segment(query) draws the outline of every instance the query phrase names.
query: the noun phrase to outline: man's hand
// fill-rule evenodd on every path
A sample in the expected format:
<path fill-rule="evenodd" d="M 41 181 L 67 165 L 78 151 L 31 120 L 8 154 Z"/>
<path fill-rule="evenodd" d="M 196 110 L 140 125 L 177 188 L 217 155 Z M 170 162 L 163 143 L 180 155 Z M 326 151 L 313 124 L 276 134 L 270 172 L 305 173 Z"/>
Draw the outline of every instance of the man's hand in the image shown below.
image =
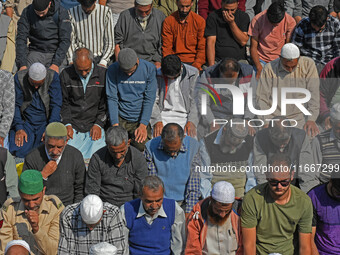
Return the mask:
<path fill-rule="evenodd" d="M 306 132 L 308 136 L 313 137 L 314 137 L 320 133 L 319 129 L 316 124 L 315 121 L 308 120 L 305 124 L 304 127 L 303 127 Z"/>
<path fill-rule="evenodd" d="M 263 68 L 261 64 L 258 66 L 256 66 L 257 71 L 256 76 L 256 80 L 259 80 L 261 73 Z"/>
<path fill-rule="evenodd" d="M 154 62 L 154 66 L 155 65 L 157 69 L 161 67 L 161 63 L 159 62 Z"/>
<path fill-rule="evenodd" d="M 17 147 L 22 147 L 25 140 L 26 144 L 27 142 L 27 133 L 22 129 L 20 130 L 18 130 L 15 135 L 15 143 Z"/>
<path fill-rule="evenodd" d="M 184 133 L 185 133 L 192 137 L 196 137 L 197 132 L 196 131 L 196 127 L 192 122 L 188 121 L 186 125 L 185 124 Z"/>
<path fill-rule="evenodd" d="M 22 66 L 19 70 L 19 71 L 27 69 L 27 66 Z"/>
<path fill-rule="evenodd" d="M 73 139 L 73 136 L 74 132 L 72 126 L 73 125 L 68 125 L 66 126 L 67 132 L 67 140 L 72 139 Z"/>
<path fill-rule="evenodd" d="M 50 160 L 45 166 L 42 171 L 41 173 L 44 179 L 48 178 L 49 176 L 55 172 L 58 166 L 56 161 L 52 160 Z"/>
<path fill-rule="evenodd" d="M 154 138 L 160 136 L 163 128 L 163 124 L 161 120 L 160 122 L 155 123 L 155 125 L 153 127 L 153 136 Z"/>
<path fill-rule="evenodd" d="M 4 137 L 0 137 L 0 146 L 3 147 L 4 147 Z"/>
<path fill-rule="evenodd" d="M 49 68 L 53 70 L 58 73 L 59 73 L 59 67 L 57 65 L 53 64 L 49 67 Z"/>
<path fill-rule="evenodd" d="M 143 143 L 146 140 L 147 136 L 147 132 L 146 125 L 142 124 L 140 124 L 138 128 L 135 131 L 135 141 L 139 143 Z"/>
<path fill-rule="evenodd" d="M 29 222 L 32 228 L 32 230 L 33 234 L 37 233 L 39 230 L 39 215 L 37 211 L 31 210 L 25 210 L 25 212 L 27 219 Z"/>
<path fill-rule="evenodd" d="M 93 126 L 90 131 L 90 136 L 91 136 L 93 141 L 99 140 L 100 139 L 102 135 L 101 132 L 101 128 L 98 126 L 97 125 L 93 125 Z"/>
<path fill-rule="evenodd" d="M 214 123 L 211 123 L 209 128 L 209 132 L 212 132 L 216 130 L 220 129 L 221 126 L 219 124 L 215 124 L 215 125 L 214 127 Z"/>
<path fill-rule="evenodd" d="M 223 17 L 225 21 L 229 24 L 233 23 L 235 20 L 235 18 L 233 14 L 230 14 L 226 11 L 222 11 Z"/>
<path fill-rule="evenodd" d="M 330 117 L 327 117 L 324 121 L 325 130 L 327 130 L 332 128 L 330 120 Z"/>

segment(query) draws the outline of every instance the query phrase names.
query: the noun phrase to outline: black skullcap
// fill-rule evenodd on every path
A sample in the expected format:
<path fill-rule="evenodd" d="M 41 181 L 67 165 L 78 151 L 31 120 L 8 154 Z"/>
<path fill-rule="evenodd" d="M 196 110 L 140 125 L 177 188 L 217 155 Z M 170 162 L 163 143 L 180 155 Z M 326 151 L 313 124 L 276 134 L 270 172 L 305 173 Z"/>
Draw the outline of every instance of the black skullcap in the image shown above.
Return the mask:
<path fill-rule="evenodd" d="M 33 4 L 32 2 L 34 9 L 34 10 L 39 11 L 45 11 L 43 10 L 47 9 L 48 6 L 51 1 L 52 0 L 33 0 Z"/>

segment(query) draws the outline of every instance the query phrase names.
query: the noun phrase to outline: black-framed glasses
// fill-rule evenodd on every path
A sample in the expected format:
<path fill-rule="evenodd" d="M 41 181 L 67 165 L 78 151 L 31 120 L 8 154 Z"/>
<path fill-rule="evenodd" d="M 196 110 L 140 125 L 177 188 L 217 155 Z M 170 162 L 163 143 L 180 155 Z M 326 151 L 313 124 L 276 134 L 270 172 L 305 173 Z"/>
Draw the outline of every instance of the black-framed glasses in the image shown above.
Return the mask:
<path fill-rule="evenodd" d="M 287 187 L 291 182 L 290 178 L 289 180 L 284 180 L 280 181 L 274 180 L 268 180 L 268 182 L 271 186 L 275 186 L 275 187 L 279 185 L 277 184 L 281 184 L 282 187 Z"/>

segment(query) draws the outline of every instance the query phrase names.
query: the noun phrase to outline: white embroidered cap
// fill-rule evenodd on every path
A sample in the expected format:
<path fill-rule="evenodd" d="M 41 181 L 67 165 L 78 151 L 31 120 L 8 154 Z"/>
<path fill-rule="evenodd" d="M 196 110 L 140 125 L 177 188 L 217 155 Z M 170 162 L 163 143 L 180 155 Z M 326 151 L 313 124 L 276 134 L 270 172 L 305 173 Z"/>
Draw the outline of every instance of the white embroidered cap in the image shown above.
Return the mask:
<path fill-rule="evenodd" d="M 113 245 L 106 242 L 102 242 L 91 246 L 89 251 L 89 255 L 116 255 L 117 251 L 117 248 Z"/>
<path fill-rule="evenodd" d="M 284 45 L 281 50 L 281 57 L 287 59 L 287 60 L 291 60 L 296 59 L 300 57 L 300 53 L 299 49 L 295 44 L 291 43 L 288 43 Z"/>
<path fill-rule="evenodd" d="M 228 182 L 224 181 L 221 181 L 214 184 L 212 191 L 212 197 L 215 201 L 226 204 L 229 203 L 233 203 L 235 199 L 235 190 L 232 184 Z"/>
<path fill-rule="evenodd" d="M 83 220 L 86 224 L 94 224 L 98 223 L 101 218 L 103 214 L 103 203 L 101 199 L 96 195 L 87 195 L 82 201 L 80 205 L 80 213 Z"/>

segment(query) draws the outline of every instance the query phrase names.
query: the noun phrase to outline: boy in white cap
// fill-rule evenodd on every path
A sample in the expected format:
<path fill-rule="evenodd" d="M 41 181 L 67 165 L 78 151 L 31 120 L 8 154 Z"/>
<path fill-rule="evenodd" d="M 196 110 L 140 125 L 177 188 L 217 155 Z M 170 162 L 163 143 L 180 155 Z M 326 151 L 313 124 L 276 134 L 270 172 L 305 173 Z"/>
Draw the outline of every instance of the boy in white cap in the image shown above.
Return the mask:
<path fill-rule="evenodd" d="M 57 73 L 50 69 L 46 69 L 43 64 L 36 62 L 30 68 L 18 72 L 14 77 L 15 85 L 15 111 L 9 138 L 9 149 L 12 154 L 20 158 L 24 158 L 31 149 L 38 147 L 41 143 L 42 136 L 48 123 L 60 121 L 60 113 L 62 102 L 62 94 L 59 77 Z"/>
<path fill-rule="evenodd" d="M 294 119 L 297 123 L 297 127 L 305 130 L 308 135 L 312 137 L 316 136 L 320 132 L 315 122 L 319 114 L 320 103 L 319 102 L 320 93 L 319 88 L 319 78 L 317 70 L 313 60 L 307 57 L 300 57 L 299 47 L 291 43 L 287 43 L 282 48 L 280 58 L 273 60 L 264 67 L 257 87 L 256 96 L 256 100 L 259 110 L 267 110 L 271 108 L 273 104 L 273 88 L 277 88 L 278 93 L 277 107 L 273 114 L 265 115 L 259 115 L 258 117 L 266 123 L 274 117 L 282 115 L 281 110 L 281 102 L 282 88 L 288 87 L 291 88 L 302 88 L 307 90 L 311 93 L 311 97 L 307 104 L 302 105 L 311 115 L 305 116 L 301 109 L 294 104 L 288 104 L 286 107 L 286 115 L 287 119 Z M 300 93 L 288 93 L 287 98 L 294 100 L 301 100 L 307 96 Z"/>
<path fill-rule="evenodd" d="M 31 251 L 29 246 L 27 242 L 23 240 L 11 240 L 6 246 L 5 251 L 5 255 L 29 255 Z"/>
<path fill-rule="evenodd" d="M 185 252 L 187 254 L 201 254 L 202 252 L 205 254 L 223 254 L 227 255 L 232 254 L 243 254 L 242 237 L 240 226 L 240 218 L 239 214 L 241 206 L 241 201 L 235 198 L 235 189 L 229 182 L 221 181 L 216 183 L 213 187 L 211 196 L 201 201 L 195 205 L 187 220 L 187 240 Z"/>
<path fill-rule="evenodd" d="M 61 215 L 60 226 L 60 237 L 58 250 L 58 254 L 71 254 L 84 255 L 88 253 L 92 245 L 102 242 L 107 242 L 117 247 L 117 254 L 126 254 L 128 248 L 124 234 L 124 225 L 122 217 L 118 207 L 102 201 L 97 195 L 88 195 L 79 203 L 77 203 L 67 206 Z"/>

